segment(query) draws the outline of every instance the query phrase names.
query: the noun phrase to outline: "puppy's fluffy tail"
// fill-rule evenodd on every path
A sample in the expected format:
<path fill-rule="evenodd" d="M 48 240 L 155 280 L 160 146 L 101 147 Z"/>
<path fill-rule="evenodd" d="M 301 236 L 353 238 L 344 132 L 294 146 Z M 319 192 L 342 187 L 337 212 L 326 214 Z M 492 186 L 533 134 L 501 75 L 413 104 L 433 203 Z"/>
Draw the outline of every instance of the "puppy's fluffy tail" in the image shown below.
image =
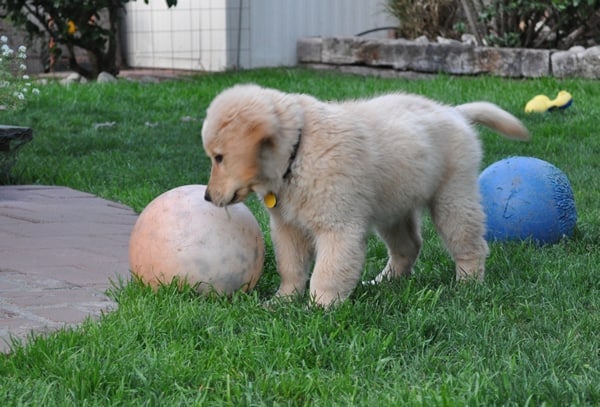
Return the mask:
<path fill-rule="evenodd" d="M 494 104 L 486 102 L 473 102 L 456 106 L 456 109 L 466 118 L 472 122 L 487 126 L 496 131 L 511 139 L 525 141 L 530 139 L 530 134 L 523 124 L 515 117 Z"/>

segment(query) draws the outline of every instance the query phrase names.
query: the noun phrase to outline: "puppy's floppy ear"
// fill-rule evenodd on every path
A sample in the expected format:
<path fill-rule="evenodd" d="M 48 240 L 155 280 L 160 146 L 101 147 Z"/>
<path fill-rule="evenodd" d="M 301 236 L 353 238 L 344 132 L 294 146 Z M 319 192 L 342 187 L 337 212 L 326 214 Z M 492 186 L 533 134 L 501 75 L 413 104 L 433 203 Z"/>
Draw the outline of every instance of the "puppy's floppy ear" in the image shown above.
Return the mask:
<path fill-rule="evenodd" d="M 248 131 L 248 135 L 252 140 L 254 145 L 258 146 L 262 150 L 266 148 L 273 148 L 275 144 L 275 136 L 273 130 L 267 125 L 264 122 L 258 121 L 253 123 L 249 124 Z"/>

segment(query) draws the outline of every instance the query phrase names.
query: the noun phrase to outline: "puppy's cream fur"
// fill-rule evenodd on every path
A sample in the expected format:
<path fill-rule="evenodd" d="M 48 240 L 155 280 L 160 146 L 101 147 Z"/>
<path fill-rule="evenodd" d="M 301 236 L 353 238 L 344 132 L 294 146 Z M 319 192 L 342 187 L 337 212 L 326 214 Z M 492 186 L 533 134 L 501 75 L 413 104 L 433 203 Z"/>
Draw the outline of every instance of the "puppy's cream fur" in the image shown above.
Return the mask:
<path fill-rule="evenodd" d="M 281 281 L 277 296 L 302 294 L 310 280 L 310 296 L 317 304 L 328 305 L 348 297 L 358 282 L 364 265 L 367 235 L 374 229 L 387 245 L 390 260 L 375 281 L 410 275 L 422 244 L 420 229 L 421 210 L 428 209 L 439 233 L 456 264 L 456 278 L 482 280 L 488 248 L 484 238 L 484 217 L 478 189 L 478 176 L 482 154 L 481 145 L 472 123 L 484 124 L 512 139 L 527 140 L 530 134 L 516 118 L 491 103 L 479 102 L 450 107 L 416 95 L 390 94 L 371 99 L 338 103 L 324 103 L 308 95 L 290 94 L 253 85 L 238 85 L 226 90 L 216 97 L 208 109 L 202 132 L 204 148 L 213 161 L 206 197 L 219 207 L 244 200 L 253 191 L 263 198 L 268 194 L 276 195 L 277 205 L 270 209 L 272 236 Z"/>

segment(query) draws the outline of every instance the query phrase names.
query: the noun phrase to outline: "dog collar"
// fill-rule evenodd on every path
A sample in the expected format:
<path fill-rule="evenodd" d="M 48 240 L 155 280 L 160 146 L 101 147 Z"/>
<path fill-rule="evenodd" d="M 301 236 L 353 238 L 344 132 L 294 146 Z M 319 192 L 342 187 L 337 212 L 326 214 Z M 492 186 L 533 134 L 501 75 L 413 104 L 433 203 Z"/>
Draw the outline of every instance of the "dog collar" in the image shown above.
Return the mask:
<path fill-rule="evenodd" d="M 302 130 L 300 128 L 298 131 L 298 138 L 296 143 L 294 144 L 292 152 L 290 156 L 287 169 L 282 178 L 287 180 L 291 174 L 292 165 L 297 155 L 301 139 L 302 134 Z M 264 196 L 263 201 L 266 207 L 270 209 L 275 207 L 277 204 L 277 198 L 276 194 L 272 192 L 269 192 Z"/>
<path fill-rule="evenodd" d="M 288 162 L 288 166 L 285 173 L 284 172 L 283 179 L 289 178 L 288 177 L 290 176 L 293 163 L 297 155 L 297 154 L 301 140 L 302 133 L 302 129 L 298 129 L 298 135 L 297 142 L 294 144 L 293 149 Z"/>

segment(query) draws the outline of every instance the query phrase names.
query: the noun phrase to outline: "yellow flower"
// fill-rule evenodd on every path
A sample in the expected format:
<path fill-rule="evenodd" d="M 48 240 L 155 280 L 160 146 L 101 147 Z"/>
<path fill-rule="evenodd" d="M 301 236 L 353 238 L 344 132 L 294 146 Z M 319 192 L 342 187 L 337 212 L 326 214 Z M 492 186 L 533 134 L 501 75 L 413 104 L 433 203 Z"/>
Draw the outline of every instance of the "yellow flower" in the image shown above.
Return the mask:
<path fill-rule="evenodd" d="M 68 29 L 67 31 L 69 35 L 73 35 L 77 30 L 77 28 L 75 24 L 72 20 L 67 21 Z"/>

